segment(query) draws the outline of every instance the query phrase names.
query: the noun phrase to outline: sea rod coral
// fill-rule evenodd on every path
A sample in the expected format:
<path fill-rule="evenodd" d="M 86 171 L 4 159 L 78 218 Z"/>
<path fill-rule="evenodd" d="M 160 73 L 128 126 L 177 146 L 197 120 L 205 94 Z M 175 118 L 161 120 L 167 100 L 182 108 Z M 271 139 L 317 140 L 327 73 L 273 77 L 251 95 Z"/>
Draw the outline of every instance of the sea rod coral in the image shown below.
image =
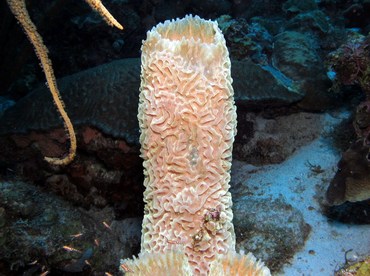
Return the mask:
<path fill-rule="evenodd" d="M 236 108 L 234 104 L 232 81 L 230 74 L 230 61 L 224 38 L 216 23 L 204 20 L 198 17 L 187 16 L 182 19 L 167 21 L 156 26 L 147 35 L 142 47 L 142 62 L 140 95 L 138 116 L 141 133 L 140 138 L 145 177 L 144 184 L 146 188 L 144 195 L 145 207 L 142 228 L 141 252 L 138 259 L 122 261 L 122 268 L 125 272 L 137 275 L 149 275 L 162 270 L 167 275 L 174 275 L 181 271 L 180 275 L 269 275 L 269 270 L 253 258 L 251 254 L 245 255 L 235 253 L 235 236 L 232 221 L 232 200 L 229 187 L 233 140 L 236 133 Z"/>
<path fill-rule="evenodd" d="M 71 121 L 64 107 L 64 103 L 60 95 L 57 85 L 51 61 L 48 56 L 48 52 L 47 48 L 44 44 L 42 38 L 38 32 L 36 27 L 31 20 L 26 7 L 25 0 L 6 0 L 12 12 L 23 28 L 29 40 L 34 47 L 36 54 L 40 61 L 50 90 L 55 104 L 62 118 L 70 140 L 70 147 L 68 155 L 62 158 L 52 157 L 45 157 L 45 160 L 54 165 L 65 165 L 71 162 L 75 157 L 77 145 L 75 132 Z M 123 30 L 123 26 L 116 21 L 116 20 L 103 5 L 100 0 L 86 0 L 91 7 L 101 14 L 101 15 L 109 24 Z"/>

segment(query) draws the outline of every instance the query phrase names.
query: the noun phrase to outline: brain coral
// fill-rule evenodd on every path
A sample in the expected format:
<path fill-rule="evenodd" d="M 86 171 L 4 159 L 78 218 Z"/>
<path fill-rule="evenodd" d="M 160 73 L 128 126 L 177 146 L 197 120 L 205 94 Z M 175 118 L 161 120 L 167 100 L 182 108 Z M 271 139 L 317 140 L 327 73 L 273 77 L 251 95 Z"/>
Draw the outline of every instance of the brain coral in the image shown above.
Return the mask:
<path fill-rule="evenodd" d="M 230 74 L 230 62 L 224 38 L 215 22 L 203 20 L 198 17 L 187 16 L 183 19 L 165 22 L 154 27 L 147 35 L 142 47 L 142 68 L 138 118 L 141 131 L 140 141 L 142 146 L 141 153 L 144 160 L 145 187 L 144 200 L 146 204 L 142 232 L 142 252 L 156 253 L 183 248 L 195 275 L 206 275 L 209 270 L 209 264 L 220 254 L 226 254 L 235 247 L 235 237 L 232 221 L 232 201 L 229 186 L 232 151 L 232 146 L 236 132 L 236 108 L 234 104 L 232 82 Z"/>

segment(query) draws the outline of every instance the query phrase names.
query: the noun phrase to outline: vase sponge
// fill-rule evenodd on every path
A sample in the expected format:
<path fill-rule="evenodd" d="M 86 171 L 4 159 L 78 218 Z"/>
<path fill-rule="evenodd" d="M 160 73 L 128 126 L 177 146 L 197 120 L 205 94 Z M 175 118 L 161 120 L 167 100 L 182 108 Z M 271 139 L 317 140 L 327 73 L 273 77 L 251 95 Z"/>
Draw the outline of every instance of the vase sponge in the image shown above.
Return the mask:
<path fill-rule="evenodd" d="M 141 132 L 140 139 L 145 178 L 144 183 L 145 189 L 144 196 L 145 208 L 142 226 L 141 257 L 148 254 L 173 254 L 171 252 L 183 252 L 190 266 L 193 275 L 209 275 L 212 262 L 235 251 L 235 236 L 232 221 L 232 200 L 229 187 L 233 140 L 236 134 L 236 109 L 233 96 L 232 80 L 230 70 L 231 65 L 225 40 L 216 22 L 187 15 L 185 18 L 160 23 L 147 33 L 147 37 L 142 46 L 141 69 L 141 81 L 138 114 L 139 125 Z"/>

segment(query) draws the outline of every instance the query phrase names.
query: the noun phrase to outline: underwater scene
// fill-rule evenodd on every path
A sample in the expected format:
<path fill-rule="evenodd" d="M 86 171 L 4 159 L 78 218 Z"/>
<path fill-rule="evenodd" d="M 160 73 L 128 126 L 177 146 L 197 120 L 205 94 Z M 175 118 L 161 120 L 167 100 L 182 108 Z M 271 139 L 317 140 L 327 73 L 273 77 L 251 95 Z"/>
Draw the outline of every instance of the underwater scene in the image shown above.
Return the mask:
<path fill-rule="evenodd" d="M 67 275 L 149 275 L 195 275 L 360 276 L 370 276 L 370 1 L 321 0 L 7 0 L 0 4 L 0 276 Z"/>

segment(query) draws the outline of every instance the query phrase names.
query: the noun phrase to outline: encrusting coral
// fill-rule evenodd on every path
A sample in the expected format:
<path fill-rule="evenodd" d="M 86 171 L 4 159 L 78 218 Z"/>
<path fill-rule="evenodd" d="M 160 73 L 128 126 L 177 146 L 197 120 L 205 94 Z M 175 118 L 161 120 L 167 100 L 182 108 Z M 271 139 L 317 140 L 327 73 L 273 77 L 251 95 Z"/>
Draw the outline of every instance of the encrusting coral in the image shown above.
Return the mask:
<path fill-rule="evenodd" d="M 340 85 L 358 85 L 362 89 L 366 96 L 367 101 L 370 97 L 370 36 L 364 36 L 356 34 L 353 34 L 348 37 L 347 41 L 336 50 L 329 54 L 327 63 L 330 71 L 334 75 L 333 82 L 334 80 L 333 89 L 334 91 L 338 89 Z"/>
<path fill-rule="evenodd" d="M 61 158 L 49 157 L 45 157 L 46 161 L 54 165 L 65 165 L 70 163 L 75 157 L 77 145 L 75 132 L 70 119 L 64 107 L 64 103 L 60 95 L 57 85 L 51 61 L 48 56 L 48 50 L 29 15 L 26 7 L 25 0 L 7 0 L 9 6 L 12 12 L 23 28 L 29 40 L 34 47 L 36 54 L 40 61 L 50 90 L 55 104 L 62 118 L 70 140 L 70 146 L 68 155 Z M 100 0 L 86 0 L 92 8 L 99 12 L 102 16 L 110 25 L 115 26 L 120 29 L 124 28 L 120 25 L 103 5 Z"/>
<path fill-rule="evenodd" d="M 142 47 L 142 67 L 138 118 L 141 131 L 140 141 L 145 175 L 144 185 L 146 189 L 144 196 L 145 205 L 142 234 L 140 259 L 123 261 L 121 267 L 123 271 L 137 275 L 148 275 L 154 273 L 148 268 L 142 269 L 144 263 L 148 263 L 148 254 L 162 254 L 158 261 L 166 260 L 171 263 L 163 266 L 163 272 L 159 275 L 175 275 L 166 271 L 173 271 L 175 262 L 178 266 L 183 266 L 185 255 L 192 272 L 184 271 L 178 275 L 249 275 L 237 273 L 254 270 L 253 275 L 269 275 L 268 269 L 255 263 L 255 259 L 248 255 L 240 257 L 235 254 L 235 236 L 232 221 L 232 200 L 229 187 L 233 140 L 236 133 L 236 108 L 234 104 L 232 81 L 230 74 L 230 61 L 224 37 L 215 22 L 204 20 L 198 17 L 186 16 L 185 18 L 166 22 L 159 24 L 148 33 Z M 212 267 L 214 261 L 220 264 Z M 241 267 L 246 264 L 249 268 Z"/>

